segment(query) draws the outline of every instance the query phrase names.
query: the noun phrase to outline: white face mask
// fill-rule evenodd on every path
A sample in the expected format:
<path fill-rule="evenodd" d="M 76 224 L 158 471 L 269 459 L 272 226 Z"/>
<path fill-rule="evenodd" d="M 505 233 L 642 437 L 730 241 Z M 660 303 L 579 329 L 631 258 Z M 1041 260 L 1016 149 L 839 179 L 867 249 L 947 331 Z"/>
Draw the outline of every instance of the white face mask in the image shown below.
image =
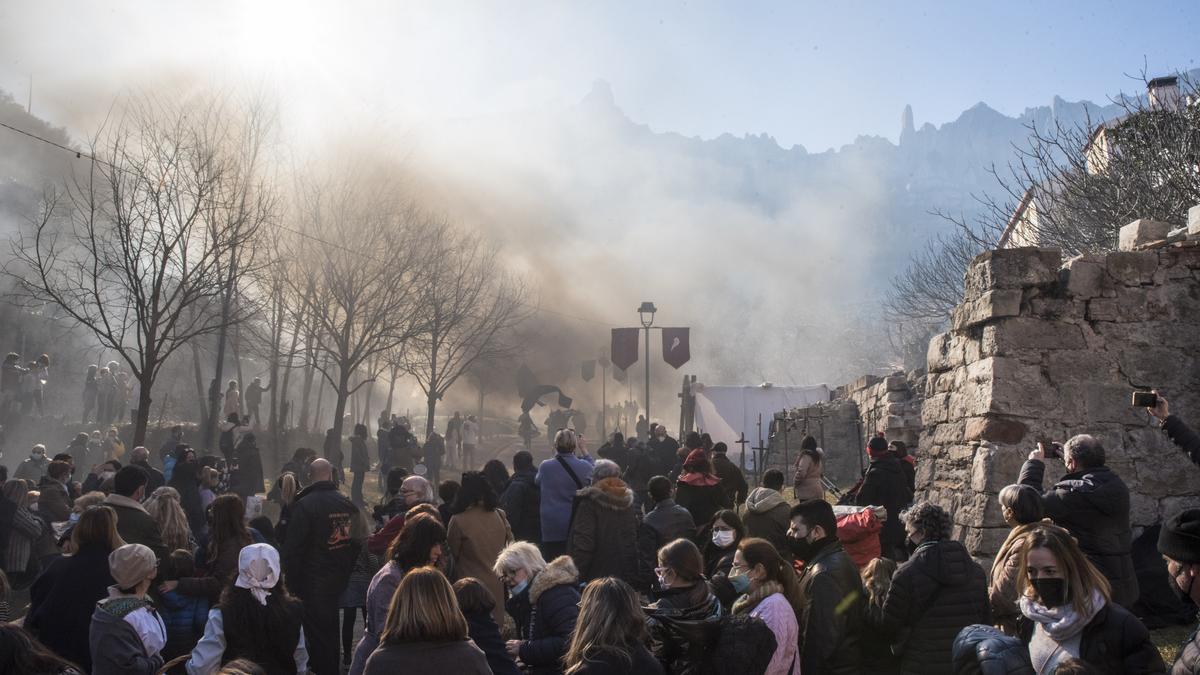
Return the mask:
<path fill-rule="evenodd" d="M 714 544 L 720 548 L 725 548 L 732 544 L 734 540 L 735 534 L 733 531 L 714 531 L 712 534 L 712 540 Z"/>

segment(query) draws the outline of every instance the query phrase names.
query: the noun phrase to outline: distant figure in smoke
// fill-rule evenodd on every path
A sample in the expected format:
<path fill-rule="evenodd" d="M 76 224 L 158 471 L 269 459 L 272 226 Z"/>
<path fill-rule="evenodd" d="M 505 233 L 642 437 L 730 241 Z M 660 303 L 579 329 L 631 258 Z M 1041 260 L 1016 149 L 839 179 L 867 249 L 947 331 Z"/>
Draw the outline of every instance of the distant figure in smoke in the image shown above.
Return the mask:
<path fill-rule="evenodd" d="M 12 413 L 14 408 L 18 404 L 21 391 L 21 379 L 27 371 L 20 364 L 20 355 L 16 353 L 8 353 L 0 367 L 0 413 L 6 417 Z"/>
<path fill-rule="evenodd" d="M 451 419 L 447 423 L 445 438 L 447 445 L 447 461 L 453 461 L 454 456 L 461 460 L 462 431 L 463 420 L 458 411 L 455 411 Z"/>
<path fill-rule="evenodd" d="M 644 415 L 639 415 L 635 428 L 638 441 L 644 443 L 650 442 L 650 427 L 649 423 Z"/>
<path fill-rule="evenodd" d="M 226 391 L 224 395 L 223 414 L 228 416 L 232 413 L 240 414 L 241 404 L 241 396 L 238 387 L 238 382 L 235 380 L 230 380 Z"/>
<path fill-rule="evenodd" d="M 423 449 L 423 457 L 427 470 L 426 478 L 431 484 L 436 485 L 440 483 L 440 473 L 446 451 L 446 442 L 435 430 L 429 433 Z"/>
<path fill-rule="evenodd" d="M 261 425 L 261 419 L 259 411 L 263 393 L 270 391 L 270 386 L 263 387 L 261 378 L 256 377 L 248 387 L 245 393 L 245 399 L 247 415 L 253 422 L 256 427 Z"/>
<path fill-rule="evenodd" d="M 471 415 L 462 424 L 462 468 L 465 470 L 471 470 L 475 467 L 474 460 L 475 451 L 480 439 L 480 428 L 475 416 Z"/>
<path fill-rule="evenodd" d="M 87 425 L 89 418 L 93 411 L 97 411 L 98 395 L 99 388 L 98 383 L 98 366 L 93 364 L 88 366 L 82 395 L 83 411 L 81 419 L 81 425 Z"/>
<path fill-rule="evenodd" d="M 518 435 L 522 438 L 525 450 L 532 450 L 532 440 L 540 434 L 536 426 L 528 412 L 523 412 L 518 419 L 519 424 Z"/>
<path fill-rule="evenodd" d="M 30 381 L 31 393 L 31 404 L 30 413 L 35 406 L 38 417 L 44 416 L 44 390 L 49 378 L 49 358 L 47 354 L 42 354 L 38 360 L 30 363 L 30 371 L 27 376 Z"/>

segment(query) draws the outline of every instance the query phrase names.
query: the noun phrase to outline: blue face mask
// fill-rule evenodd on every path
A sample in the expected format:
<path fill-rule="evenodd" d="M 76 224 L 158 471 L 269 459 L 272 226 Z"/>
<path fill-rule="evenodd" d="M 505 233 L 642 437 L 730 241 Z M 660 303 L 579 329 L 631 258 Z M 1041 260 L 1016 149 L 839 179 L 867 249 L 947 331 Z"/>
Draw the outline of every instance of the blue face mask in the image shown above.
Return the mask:
<path fill-rule="evenodd" d="M 727 579 L 738 594 L 744 594 L 748 591 L 751 579 L 744 573 L 734 576 L 728 576 Z"/>
<path fill-rule="evenodd" d="M 513 597 L 521 594 L 529 585 L 529 580 L 527 579 L 517 584 L 511 588 L 510 592 Z"/>

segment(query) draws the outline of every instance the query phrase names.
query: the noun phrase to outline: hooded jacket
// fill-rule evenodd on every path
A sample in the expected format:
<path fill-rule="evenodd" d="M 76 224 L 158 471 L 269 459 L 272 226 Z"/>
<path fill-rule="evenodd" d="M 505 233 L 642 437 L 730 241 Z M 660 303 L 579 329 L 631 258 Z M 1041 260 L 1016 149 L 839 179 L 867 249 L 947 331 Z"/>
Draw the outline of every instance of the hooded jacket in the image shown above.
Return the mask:
<path fill-rule="evenodd" d="M 818 448 L 811 451 L 802 451 L 796 461 L 793 482 L 795 493 L 795 498 L 799 501 L 824 498 L 824 487 L 822 483 L 824 454 L 822 449 Z"/>
<path fill-rule="evenodd" d="M 787 532 L 790 526 L 790 512 L 791 506 L 781 493 L 773 489 L 762 487 L 752 490 L 746 502 L 746 512 L 742 519 L 748 536 L 762 538 L 770 542 L 789 564 L 793 561 L 794 556 L 787 544 Z"/>
<path fill-rule="evenodd" d="M 657 601 L 645 608 L 651 650 L 665 672 L 676 674 L 699 672 L 707 660 L 707 646 L 716 640 L 722 614 L 722 605 L 712 593 L 706 582 L 702 580 L 688 587 L 668 589 L 659 593 Z"/>
<path fill-rule="evenodd" d="M 530 666 L 531 675 L 556 675 L 562 673 L 562 660 L 579 614 L 580 593 L 577 586 L 579 579 L 578 571 L 570 556 L 559 556 L 535 576 L 526 590 L 516 598 L 511 599 L 505 606 L 520 625 L 524 624 L 523 640 L 519 652 L 520 659 Z M 517 608 L 527 601 L 529 609 L 528 623 L 516 618 L 524 612 Z"/>
<path fill-rule="evenodd" d="M 826 537 L 822 546 L 807 563 L 799 575 L 798 581 L 804 605 L 797 618 L 800 632 L 801 652 L 801 673 L 825 673 L 833 675 L 854 675 L 860 671 L 860 635 L 863 629 L 863 608 L 865 596 L 858 570 L 836 537 Z"/>
<path fill-rule="evenodd" d="M 638 524 L 633 508 L 633 492 L 619 477 L 609 477 L 576 492 L 576 505 L 567 543 L 567 552 L 576 563 L 581 581 L 585 581 L 608 576 L 614 576 L 634 585 L 638 583 L 638 551 L 637 546 Z"/>
<path fill-rule="evenodd" d="M 886 508 L 889 516 L 883 524 L 880 539 L 885 555 L 904 545 L 905 537 L 904 527 L 898 515 L 904 507 L 911 503 L 913 495 L 909 488 L 900 460 L 893 456 L 889 455 L 872 460 L 865 474 L 856 498 L 856 506 L 882 506 Z"/>
<path fill-rule="evenodd" d="M 986 578 L 983 571 L 960 542 L 953 540 L 923 542 L 906 562 L 897 570 L 883 607 L 883 628 L 890 638 L 893 652 L 900 657 L 902 673 L 917 675 L 952 675 L 952 643 L 961 629 L 972 624 L 989 624 L 990 620 Z"/>
<path fill-rule="evenodd" d="M 1060 481 L 1042 492 L 1045 463 L 1031 458 L 1022 465 L 1019 482 L 1037 489 L 1042 495 L 1045 516 L 1072 534 L 1085 554 L 1110 581 L 1113 602 L 1128 608 L 1138 599 L 1139 589 L 1131 553 L 1130 496 L 1126 484 L 1107 466 L 1084 469 L 1064 475 Z"/>
<path fill-rule="evenodd" d="M 123 615 L 106 610 L 103 602 L 94 610 L 89 631 L 89 641 L 92 660 L 91 675 L 154 675 L 163 664 L 163 658 L 157 653 L 152 656 L 147 655 L 145 647 L 136 629 L 124 619 Z"/>
<path fill-rule="evenodd" d="M 871 510 L 866 508 L 837 506 L 834 511 L 837 516 L 837 536 L 845 551 L 860 570 L 875 558 L 880 557 L 881 551 L 879 534 L 883 525 Z"/>

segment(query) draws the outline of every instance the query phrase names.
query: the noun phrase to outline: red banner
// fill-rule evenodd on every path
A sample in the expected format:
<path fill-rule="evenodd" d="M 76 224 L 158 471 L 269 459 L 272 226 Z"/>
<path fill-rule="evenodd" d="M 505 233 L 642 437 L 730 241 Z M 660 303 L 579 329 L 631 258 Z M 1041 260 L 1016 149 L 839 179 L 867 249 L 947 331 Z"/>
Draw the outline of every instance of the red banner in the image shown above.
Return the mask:
<path fill-rule="evenodd" d="M 612 332 L 611 353 L 611 362 L 619 369 L 626 370 L 638 361 L 638 328 L 613 328 Z"/>
<path fill-rule="evenodd" d="M 662 348 L 664 361 L 673 367 L 677 369 L 690 360 L 690 349 L 689 336 L 690 328 L 662 328 Z"/>

